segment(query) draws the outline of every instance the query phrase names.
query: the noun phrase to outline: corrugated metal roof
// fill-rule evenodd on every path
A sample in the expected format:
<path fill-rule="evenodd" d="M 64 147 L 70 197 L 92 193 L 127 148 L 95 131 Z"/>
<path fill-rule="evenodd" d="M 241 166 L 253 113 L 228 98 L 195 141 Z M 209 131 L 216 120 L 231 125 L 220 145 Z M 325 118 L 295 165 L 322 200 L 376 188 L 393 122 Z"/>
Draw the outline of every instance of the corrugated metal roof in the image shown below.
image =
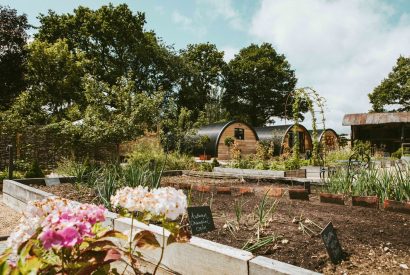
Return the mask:
<path fill-rule="evenodd" d="M 378 124 L 401 123 L 410 123 L 410 112 L 397 112 L 395 113 L 371 113 L 351 114 L 347 114 L 344 116 L 342 126 L 360 125 L 371 125 Z"/>

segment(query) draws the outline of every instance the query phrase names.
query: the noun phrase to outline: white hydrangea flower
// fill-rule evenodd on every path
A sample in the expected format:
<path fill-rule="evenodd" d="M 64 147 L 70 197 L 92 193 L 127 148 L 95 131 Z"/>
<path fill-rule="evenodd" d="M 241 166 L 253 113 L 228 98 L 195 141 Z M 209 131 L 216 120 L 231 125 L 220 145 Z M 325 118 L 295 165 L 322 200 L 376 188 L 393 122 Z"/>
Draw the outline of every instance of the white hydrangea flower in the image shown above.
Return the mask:
<path fill-rule="evenodd" d="M 139 187 L 134 188 L 126 187 L 116 192 L 115 196 L 111 196 L 111 202 L 114 207 L 120 206 L 131 212 L 139 211 L 140 212 L 149 212 L 156 216 L 163 216 L 168 219 L 174 220 L 186 212 L 187 204 L 187 199 L 182 190 L 176 190 L 175 188 L 169 187 L 154 189 L 149 192 L 147 188 Z"/>

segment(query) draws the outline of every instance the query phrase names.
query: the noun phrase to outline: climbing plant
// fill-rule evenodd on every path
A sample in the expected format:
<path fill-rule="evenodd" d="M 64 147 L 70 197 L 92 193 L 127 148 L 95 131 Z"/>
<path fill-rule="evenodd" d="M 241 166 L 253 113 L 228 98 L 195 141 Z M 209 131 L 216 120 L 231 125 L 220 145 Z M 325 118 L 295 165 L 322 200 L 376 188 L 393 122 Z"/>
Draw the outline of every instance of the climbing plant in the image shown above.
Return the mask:
<path fill-rule="evenodd" d="M 299 125 L 299 121 L 300 107 L 302 100 L 306 102 L 310 113 L 312 117 L 312 124 L 313 134 L 312 132 L 313 145 L 312 160 L 314 165 L 320 165 L 320 148 L 318 139 L 317 126 L 317 119 L 316 115 L 315 104 L 319 110 L 320 115 L 322 120 L 323 130 L 325 130 L 325 120 L 324 111 L 325 99 L 319 95 L 316 91 L 308 87 L 304 88 L 300 88 L 295 90 L 293 94 L 294 98 L 294 101 L 292 106 L 293 118 L 295 125 L 293 128 L 294 142 L 292 150 L 293 150 L 293 154 L 291 160 L 293 168 L 299 168 L 300 158 L 300 144 L 298 132 Z"/>

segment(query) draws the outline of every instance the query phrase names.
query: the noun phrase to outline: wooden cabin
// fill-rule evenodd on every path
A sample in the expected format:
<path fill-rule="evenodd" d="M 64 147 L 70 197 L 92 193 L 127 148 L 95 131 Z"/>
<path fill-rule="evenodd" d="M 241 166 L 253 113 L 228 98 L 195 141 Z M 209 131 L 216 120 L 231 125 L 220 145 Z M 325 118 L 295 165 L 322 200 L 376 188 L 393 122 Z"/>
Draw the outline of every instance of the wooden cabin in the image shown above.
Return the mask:
<path fill-rule="evenodd" d="M 365 141 L 369 141 L 375 150 L 384 152 L 388 155 L 396 151 L 401 148 L 403 144 L 410 143 L 410 112 L 398 112 L 394 113 L 373 113 L 351 114 L 346 114 L 343 119 L 343 126 L 351 126 L 351 137 L 352 145 L 356 140 Z"/>
<path fill-rule="evenodd" d="M 336 132 L 332 129 L 328 128 L 324 130 L 322 129 L 318 129 L 317 132 L 317 136 L 320 147 L 321 148 L 325 148 L 327 152 L 328 151 L 331 151 L 339 149 L 339 137 Z M 309 130 L 309 132 L 312 138 L 313 138 L 313 130 Z"/>
<path fill-rule="evenodd" d="M 273 141 L 274 145 L 274 155 L 282 155 L 291 152 L 294 142 L 294 136 L 293 129 L 296 125 L 278 125 L 276 126 L 271 126 L 259 127 L 255 128 L 255 129 L 260 141 L 266 141 L 268 142 Z M 299 124 L 297 131 L 300 143 L 300 147 L 299 149 L 301 154 L 304 154 L 308 151 L 312 152 L 313 146 L 311 135 L 308 131 L 304 126 Z"/>
<path fill-rule="evenodd" d="M 233 137 L 241 152 L 241 156 L 255 154 L 258 137 L 253 127 L 246 123 L 234 120 L 234 121 L 213 124 L 201 127 L 198 131 L 196 137 L 198 139 L 202 136 L 208 136 L 210 140 L 205 146 L 205 154 L 222 160 L 226 160 L 230 158 L 230 148 L 224 144 L 227 137 Z M 195 154 L 203 154 L 203 151 L 199 150 Z"/>

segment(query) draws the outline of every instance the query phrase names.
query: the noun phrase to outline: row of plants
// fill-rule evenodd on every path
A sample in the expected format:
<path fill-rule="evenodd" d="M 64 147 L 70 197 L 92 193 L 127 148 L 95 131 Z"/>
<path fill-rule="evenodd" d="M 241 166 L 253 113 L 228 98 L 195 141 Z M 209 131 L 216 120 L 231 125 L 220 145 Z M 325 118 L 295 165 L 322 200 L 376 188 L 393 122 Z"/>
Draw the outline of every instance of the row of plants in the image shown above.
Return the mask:
<path fill-rule="evenodd" d="M 377 169 L 372 166 L 368 168 L 360 167 L 362 168 L 348 170 L 347 168 L 340 168 L 326 180 L 324 191 L 336 194 L 341 194 L 349 196 L 377 196 L 382 201 L 387 200 L 406 201 L 410 201 L 410 165 L 405 165 L 401 166 L 397 164 L 392 169 Z"/>

